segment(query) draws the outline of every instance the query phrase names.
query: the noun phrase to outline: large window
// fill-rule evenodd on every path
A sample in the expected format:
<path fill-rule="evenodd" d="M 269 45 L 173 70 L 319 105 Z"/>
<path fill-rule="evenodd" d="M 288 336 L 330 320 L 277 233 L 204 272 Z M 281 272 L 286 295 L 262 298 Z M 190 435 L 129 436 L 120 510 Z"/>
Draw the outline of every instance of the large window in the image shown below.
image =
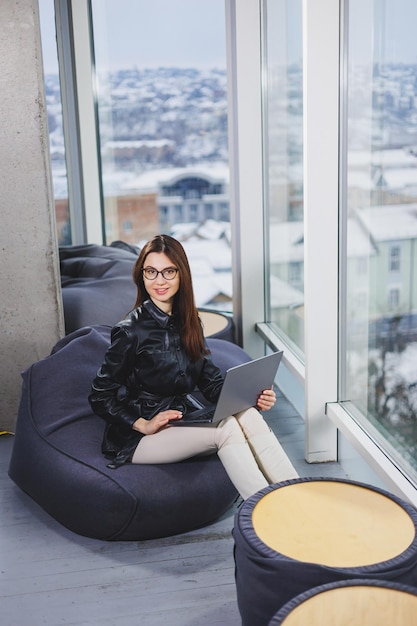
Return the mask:
<path fill-rule="evenodd" d="M 230 310 L 232 296 L 229 191 L 234 199 L 236 320 L 250 353 L 261 341 L 254 331 L 255 325 L 270 343 L 285 344 L 288 372 L 296 371 L 297 383 L 292 399 L 306 418 L 306 448 L 308 461 L 333 459 L 335 438 L 328 416 L 345 432 L 358 438 L 359 447 L 375 449 L 371 441 L 359 442 L 355 420 L 348 420 L 342 407 L 351 408 L 364 427 L 398 459 L 397 465 L 417 475 L 417 226 L 417 48 L 414 29 L 417 8 L 414 0 L 342 0 L 343 20 L 339 28 L 339 3 L 333 0 L 229 0 L 85 0 L 78 2 L 60 0 L 59 35 L 68 34 L 61 52 L 74 78 L 62 77 L 64 112 L 71 112 L 78 122 L 66 129 L 70 199 L 74 191 L 74 170 L 80 169 L 79 202 L 71 202 L 81 220 L 95 213 L 81 235 L 97 243 L 105 230 L 107 244 L 119 238 L 136 245 L 160 230 L 182 239 L 191 260 L 198 305 Z M 66 201 L 65 161 L 56 64 L 52 66 L 45 47 L 49 40 L 54 57 L 53 0 L 41 0 L 41 11 L 55 195 Z M 227 99 L 232 113 L 233 182 L 229 186 Z M 226 94 L 225 12 L 227 16 L 232 98 Z M 92 197 L 84 191 L 101 187 Z M 105 225 L 101 231 L 101 198 Z M 338 258 L 338 225 L 342 252 Z M 342 78 L 339 95 L 339 53 Z M 338 200 L 342 210 L 338 224 Z M 340 275 L 340 302 L 337 296 Z"/>
<path fill-rule="evenodd" d="M 269 269 L 267 320 L 292 346 L 294 351 L 302 355 L 304 348 L 304 283 L 303 279 L 304 245 L 303 200 L 303 99 L 302 76 L 302 21 L 301 0 L 265 0 L 263 7 L 264 75 L 265 82 L 264 99 L 264 159 L 266 234 L 268 256 L 266 265 Z"/>
<path fill-rule="evenodd" d="M 92 0 L 92 15 L 97 86 L 97 99 L 106 244 L 118 239 L 137 245 L 159 232 L 169 233 L 182 240 L 189 257 L 196 289 L 197 305 L 232 310 L 232 288 L 230 234 L 226 55 L 224 0 L 123 0 Z"/>
<path fill-rule="evenodd" d="M 346 250 L 347 261 L 345 305 L 346 327 L 342 329 L 345 342 L 342 399 L 350 402 L 384 438 L 392 454 L 401 456 L 402 462 L 408 463 L 411 473 L 417 476 L 417 148 L 417 49 L 414 26 L 417 19 L 417 5 L 411 0 L 350 0 L 347 22 L 348 30 L 347 92 L 345 101 L 347 156 L 344 177 L 346 192 L 343 202 L 347 223 Z"/>
<path fill-rule="evenodd" d="M 60 81 L 58 63 L 55 21 L 54 0 L 43 0 L 39 5 L 44 72 L 45 76 L 45 88 L 49 135 L 53 191 L 54 197 L 58 240 L 61 245 L 71 243 L 71 236 L 66 159 L 66 155 L 64 139 Z"/>

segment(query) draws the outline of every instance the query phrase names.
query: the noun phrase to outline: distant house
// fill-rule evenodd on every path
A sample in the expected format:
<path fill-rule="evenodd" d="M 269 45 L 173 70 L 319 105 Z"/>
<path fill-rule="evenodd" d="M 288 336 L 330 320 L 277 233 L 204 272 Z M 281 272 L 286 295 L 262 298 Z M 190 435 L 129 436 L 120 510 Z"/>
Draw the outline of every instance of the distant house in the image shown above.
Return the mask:
<path fill-rule="evenodd" d="M 152 140 L 136 140 L 114 141 L 107 141 L 104 145 L 102 151 L 103 158 L 111 158 L 115 165 L 120 169 L 131 169 L 132 161 L 137 161 L 153 164 L 157 164 L 172 157 L 175 151 L 175 142 L 171 140 L 165 139 L 160 140 L 154 139 Z"/>
<path fill-rule="evenodd" d="M 227 164 L 222 163 L 178 168 L 166 168 L 149 170 L 134 178 L 130 178 L 120 185 L 116 194 L 106 194 L 106 215 L 113 239 L 120 239 L 133 243 L 148 237 L 156 232 L 170 232 L 177 224 L 200 223 L 210 220 L 225 222 L 230 222 L 229 195 L 229 170 Z"/>
<path fill-rule="evenodd" d="M 371 319 L 406 314 L 410 312 L 417 312 L 417 204 L 390 204 L 359 209 L 355 213 L 355 217 L 366 231 L 374 249 L 374 253 L 369 260 L 369 268 L 366 278 L 368 282 L 369 301 L 373 304 L 373 308 L 367 313 Z"/>
<path fill-rule="evenodd" d="M 364 335 L 369 335 L 370 325 L 394 318 L 410 318 L 412 336 L 417 332 L 416 318 L 417 310 L 417 204 L 387 204 L 353 210 L 348 221 L 347 278 L 347 319 L 351 320 L 350 341 L 354 340 L 355 334 L 362 343 Z M 271 225 L 271 241 L 281 242 L 270 250 L 271 281 L 275 285 L 271 292 L 275 295 L 271 305 L 272 320 L 292 336 L 301 337 L 303 331 L 304 273 L 304 243 L 302 222 L 284 222 Z"/>

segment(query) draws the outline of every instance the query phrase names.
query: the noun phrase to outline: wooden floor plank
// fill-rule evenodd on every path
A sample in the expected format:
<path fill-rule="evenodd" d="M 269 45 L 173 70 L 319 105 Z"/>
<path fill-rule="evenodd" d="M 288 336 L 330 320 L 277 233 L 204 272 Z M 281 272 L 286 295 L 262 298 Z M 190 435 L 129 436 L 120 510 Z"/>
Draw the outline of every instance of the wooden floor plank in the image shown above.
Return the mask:
<path fill-rule="evenodd" d="M 240 620 L 236 605 L 234 585 L 230 584 L 202 590 L 193 588 L 179 592 L 161 591 L 147 598 L 139 593 L 136 588 L 133 593 L 130 586 L 125 594 L 119 593 L 115 585 L 101 593 L 90 589 L 87 597 L 81 589 L 73 593 L 61 590 L 43 597 L 38 594 L 30 594 L 19 599 L 19 603 L 10 603 L 7 598 L 1 602 L 1 626 L 15 626 L 20 623 L 27 624 L 54 626 L 58 624 L 97 625 L 105 623 L 115 626 L 124 623 L 128 625 L 139 624 L 176 626 L 214 624 L 221 624 L 229 626 L 240 624 Z"/>
<path fill-rule="evenodd" d="M 37 544 L 30 558 L 25 558 L 23 551 L 16 551 L 16 557 L 10 554 L 2 559 L 2 565 L 8 569 L 7 584 L 10 588 L 10 593 L 15 592 L 16 587 L 15 583 L 19 581 L 27 581 L 30 585 L 33 574 L 33 570 L 28 566 L 36 567 L 38 581 L 37 588 L 41 584 L 47 590 L 57 583 L 55 576 L 60 575 L 64 582 L 59 584 L 68 587 L 72 585 L 89 584 L 92 578 L 103 568 L 112 569 L 112 575 L 121 575 L 128 570 L 130 576 L 134 576 L 138 568 L 145 568 L 150 571 L 155 570 L 159 577 L 166 572 L 175 577 L 178 572 L 178 559 L 181 558 L 181 577 L 183 571 L 194 571 L 194 564 L 199 563 L 196 572 L 204 571 L 209 577 L 212 571 L 217 572 L 223 568 L 230 568 L 230 558 L 232 550 L 232 538 L 226 541 L 207 544 L 200 550 L 194 550 L 189 546 L 185 546 L 168 551 L 138 551 L 131 545 L 129 551 L 96 554 L 90 553 L 88 561 L 84 558 L 85 554 L 81 550 L 72 555 L 68 548 L 67 555 L 52 556 L 54 546 L 45 554 Z M 76 581 L 72 579 L 76 573 Z M 6 588 L 2 582 L 2 589 Z"/>

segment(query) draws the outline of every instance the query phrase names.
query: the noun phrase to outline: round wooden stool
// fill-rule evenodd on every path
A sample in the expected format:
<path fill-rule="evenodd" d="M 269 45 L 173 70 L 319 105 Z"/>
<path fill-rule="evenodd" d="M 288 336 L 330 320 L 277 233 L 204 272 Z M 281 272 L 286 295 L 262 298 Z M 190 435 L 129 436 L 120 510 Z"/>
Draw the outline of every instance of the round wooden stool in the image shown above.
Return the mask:
<path fill-rule="evenodd" d="M 234 325 L 231 317 L 218 312 L 202 308 L 199 308 L 198 311 L 203 327 L 204 336 L 207 337 L 222 339 L 233 342 L 234 340 Z"/>
<path fill-rule="evenodd" d="M 351 581 L 320 586 L 300 595 L 285 605 L 280 610 L 271 620 L 269 626 L 350 626 L 354 624 L 358 626 L 415 626 L 417 622 L 417 589 L 396 583 L 352 580 Z"/>
<path fill-rule="evenodd" d="M 417 513 L 412 506 L 389 493 L 360 483 L 337 479 L 296 479 L 265 488 L 247 500 L 236 514 L 234 530 L 237 596 L 244 626 L 264 626 L 284 604 L 299 594 L 319 585 L 354 579 L 391 580 L 412 585 L 417 581 Z"/>

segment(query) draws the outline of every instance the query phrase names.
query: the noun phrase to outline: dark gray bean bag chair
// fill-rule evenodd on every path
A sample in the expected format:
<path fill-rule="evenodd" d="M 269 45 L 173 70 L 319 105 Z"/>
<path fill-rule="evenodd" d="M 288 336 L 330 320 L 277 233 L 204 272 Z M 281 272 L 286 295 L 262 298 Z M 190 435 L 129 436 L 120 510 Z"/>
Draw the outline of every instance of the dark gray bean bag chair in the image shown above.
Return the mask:
<path fill-rule="evenodd" d="M 132 271 L 138 255 L 133 248 L 119 247 L 116 243 L 109 246 L 103 246 L 92 244 L 61 247 L 59 251 L 62 293 L 66 333 L 68 334 L 82 327 L 93 325 L 108 325 L 112 326 L 125 317 L 134 305 L 136 298 L 136 289 L 132 276 Z"/>
<path fill-rule="evenodd" d="M 71 530 L 79 534 L 105 540 L 136 540 L 156 538 L 181 533 L 206 525 L 220 517 L 232 504 L 237 494 L 217 455 L 191 459 L 181 463 L 161 465 L 126 465 L 114 470 L 107 468 L 108 461 L 101 455 L 101 443 L 104 427 L 104 421 L 92 413 L 87 398 L 90 386 L 110 341 L 110 326 L 84 327 L 65 337 L 53 349 L 50 356 L 35 363 L 23 373 L 23 387 L 9 472 L 11 479 L 54 518 Z M 249 360 L 249 356 L 237 345 L 220 339 L 207 339 L 214 360 L 223 371 L 229 367 Z"/>

